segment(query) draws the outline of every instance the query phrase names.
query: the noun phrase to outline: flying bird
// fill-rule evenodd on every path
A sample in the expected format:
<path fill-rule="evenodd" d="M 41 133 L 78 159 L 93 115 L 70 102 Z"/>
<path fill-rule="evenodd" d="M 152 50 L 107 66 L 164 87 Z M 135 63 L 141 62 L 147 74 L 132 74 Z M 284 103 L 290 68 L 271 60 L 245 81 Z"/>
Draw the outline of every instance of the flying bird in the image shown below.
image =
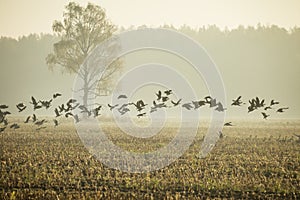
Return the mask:
<path fill-rule="evenodd" d="M 263 114 L 263 119 L 267 119 L 270 115 L 266 114 L 265 112 L 261 112 L 262 116 Z"/>
<path fill-rule="evenodd" d="M 17 124 L 15 123 L 11 125 L 10 128 L 17 129 L 21 127 Z"/>
<path fill-rule="evenodd" d="M 59 93 L 55 93 L 54 95 L 53 93 L 53 99 L 54 99 L 63 95 Z"/>
<path fill-rule="evenodd" d="M 244 103 L 241 101 L 242 96 L 239 96 L 237 99 L 233 100 L 231 101 L 233 101 L 231 105 L 234 106 L 240 106 Z"/>
<path fill-rule="evenodd" d="M 24 103 L 20 103 L 15 106 L 17 107 L 19 112 L 21 112 L 26 109 L 26 105 Z"/>
<path fill-rule="evenodd" d="M 137 117 L 139 117 L 139 118 L 146 115 L 146 112 L 138 114 L 137 113 Z"/>
<path fill-rule="evenodd" d="M 232 122 L 227 122 L 223 125 L 226 126 L 233 126 Z"/>
<path fill-rule="evenodd" d="M 172 99 L 171 102 L 174 106 L 174 107 L 179 105 L 182 99 L 180 99 L 176 102 L 175 103 Z"/>
<path fill-rule="evenodd" d="M 54 119 L 53 120 L 55 128 L 57 125 L 58 127 L 58 120 Z"/>
<path fill-rule="evenodd" d="M 56 116 L 54 117 L 58 117 L 61 116 L 61 115 L 57 108 L 55 108 L 55 111 L 54 109 Z"/>
<path fill-rule="evenodd" d="M 158 100 L 160 100 L 162 97 L 162 93 L 159 89 L 158 93 L 156 93 L 157 99 Z"/>
<path fill-rule="evenodd" d="M 34 123 L 35 122 L 37 121 L 37 118 L 35 114 L 34 113 L 32 118 Z"/>
<path fill-rule="evenodd" d="M 274 100 L 273 98 L 270 103 L 270 107 L 271 106 L 278 104 L 279 104 L 279 102 Z"/>
<path fill-rule="evenodd" d="M 161 98 L 163 102 L 165 102 L 169 100 L 169 97 L 167 96 L 165 96 Z"/>
<path fill-rule="evenodd" d="M 0 105 L 0 109 L 6 109 L 10 106 L 5 105 Z"/>
<path fill-rule="evenodd" d="M 218 108 L 214 109 L 220 112 L 222 112 L 226 110 L 226 108 L 224 108 L 222 104 L 220 103 L 222 102 L 218 102 L 217 107 Z"/>
<path fill-rule="evenodd" d="M 125 99 L 128 97 L 125 95 L 120 95 L 119 94 L 118 99 L 123 99 L 121 98 Z"/>
<path fill-rule="evenodd" d="M 285 112 L 283 111 L 289 109 L 289 107 L 284 107 L 286 108 L 280 108 L 275 112 L 281 112 L 279 113 Z"/>
<path fill-rule="evenodd" d="M 272 109 L 271 106 L 268 106 L 263 109 L 267 111 L 268 109 Z"/>
<path fill-rule="evenodd" d="M 167 90 L 163 92 L 167 95 L 171 95 L 172 94 L 172 90 Z"/>
<path fill-rule="evenodd" d="M 31 117 L 32 116 L 28 116 L 24 122 L 24 123 L 28 123 Z"/>
<path fill-rule="evenodd" d="M 108 106 L 110 109 L 111 110 L 112 110 L 118 106 L 119 106 L 119 104 L 113 105 L 108 104 Z"/>
<path fill-rule="evenodd" d="M 43 120 L 37 121 L 36 120 L 35 125 L 39 126 L 43 125 L 46 121 L 44 118 Z"/>
<path fill-rule="evenodd" d="M 191 103 L 186 103 L 181 106 L 187 109 L 187 110 L 191 110 L 193 107 L 192 108 Z"/>

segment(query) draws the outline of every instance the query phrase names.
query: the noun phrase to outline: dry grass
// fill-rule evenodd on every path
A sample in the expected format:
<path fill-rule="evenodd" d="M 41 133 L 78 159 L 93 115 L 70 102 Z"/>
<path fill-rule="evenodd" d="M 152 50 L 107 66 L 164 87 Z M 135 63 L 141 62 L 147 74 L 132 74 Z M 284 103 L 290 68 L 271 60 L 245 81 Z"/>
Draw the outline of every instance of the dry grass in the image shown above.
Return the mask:
<path fill-rule="evenodd" d="M 196 157 L 200 149 L 200 145 L 207 128 L 205 125 L 199 129 L 195 141 L 184 155 L 171 165 L 160 170 L 148 173 L 127 173 L 108 168 L 92 157 L 82 144 L 72 124 L 68 122 L 56 128 L 52 127 L 36 132 L 32 125 L 24 126 L 20 129 L 15 131 L 8 129 L 0 135 L 1 147 L 1 166 L 0 189 L 1 199 L 137 199 L 173 199 L 240 198 L 258 199 L 262 198 L 277 199 L 300 199 L 300 143 L 292 133 L 300 133 L 300 121 L 278 121 L 258 122 L 252 121 L 250 122 L 236 122 L 234 127 L 225 127 L 223 131 L 226 137 L 220 140 L 207 158 L 201 159 Z M 153 151 L 168 143 L 177 127 L 172 124 L 167 124 L 156 137 L 145 139 L 137 139 L 126 135 L 111 122 L 107 121 L 103 124 L 103 129 L 114 143 L 128 150 L 140 152 Z"/>

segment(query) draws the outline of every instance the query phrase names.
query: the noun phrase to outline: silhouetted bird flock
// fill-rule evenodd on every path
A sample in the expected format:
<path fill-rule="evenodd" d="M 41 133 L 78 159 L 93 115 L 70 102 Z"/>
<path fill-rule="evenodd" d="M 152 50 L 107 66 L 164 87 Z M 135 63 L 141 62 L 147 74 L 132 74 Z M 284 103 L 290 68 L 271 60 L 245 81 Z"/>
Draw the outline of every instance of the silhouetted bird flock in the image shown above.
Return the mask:
<path fill-rule="evenodd" d="M 134 108 L 138 112 L 136 116 L 139 118 L 147 115 L 146 107 L 150 106 L 150 113 L 156 112 L 159 109 L 163 109 L 181 106 L 183 108 L 187 110 L 196 110 L 206 106 L 219 112 L 224 112 L 226 109 L 221 102 L 217 101 L 217 99 L 210 96 L 206 96 L 202 99 L 183 103 L 181 98 L 176 100 L 172 98 L 173 91 L 169 89 L 164 91 L 159 90 L 155 93 L 156 99 L 152 101 L 152 105 L 149 105 L 141 99 L 136 102 L 131 102 L 112 105 L 107 103 L 107 107 L 110 111 L 117 110 L 121 116 L 129 112 Z M 87 117 L 93 117 L 95 118 L 101 115 L 101 110 L 104 105 L 99 104 L 96 108 L 90 109 L 86 106 L 82 105 L 75 99 L 70 99 L 65 103 L 54 108 L 54 113 L 53 126 L 55 127 L 59 126 L 59 117 L 73 118 L 76 123 L 80 122 L 80 117 L 72 112 L 73 110 L 78 109 L 81 113 Z M 290 108 L 288 107 L 274 107 L 280 103 L 277 101 L 273 100 L 266 106 L 265 100 L 256 97 L 248 101 L 248 113 L 260 110 L 263 118 L 266 119 L 270 117 L 269 110 L 276 110 L 276 113 L 281 113 Z M 8 122 L 7 116 L 11 114 L 8 110 L 9 106 L 5 105 L 0 105 L 0 125 L 3 124 L 0 128 L 0 132 L 3 132 L 8 127 L 15 130 L 20 128 L 20 124 Z M 29 104 L 32 104 L 34 111 L 42 109 L 48 109 L 52 107 L 52 104 L 55 99 L 63 95 L 59 93 L 53 94 L 51 99 L 47 100 L 38 100 L 32 96 Z M 24 122 L 26 124 L 31 122 L 35 126 L 37 131 L 46 128 L 46 124 L 50 122 L 45 119 L 38 119 L 34 113 L 26 118 Z M 236 106 L 240 107 L 246 104 L 246 103 L 242 101 L 242 96 L 240 96 L 233 100 L 232 101 L 231 106 Z M 18 112 L 22 112 L 27 109 L 28 106 L 21 102 L 16 105 Z M 123 94 L 117 97 L 117 100 L 128 99 L 127 95 Z M 226 122 L 223 126 L 233 126 L 232 122 Z M 224 135 L 220 131 L 220 137 Z"/>

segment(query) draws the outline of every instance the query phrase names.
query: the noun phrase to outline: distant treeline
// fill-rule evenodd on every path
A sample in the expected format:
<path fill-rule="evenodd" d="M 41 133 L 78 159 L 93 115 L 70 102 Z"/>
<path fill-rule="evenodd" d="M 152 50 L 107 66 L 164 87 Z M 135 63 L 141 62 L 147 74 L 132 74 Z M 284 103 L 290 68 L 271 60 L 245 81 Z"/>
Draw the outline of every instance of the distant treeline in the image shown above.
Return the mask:
<path fill-rule="evenodd" d="M 241 26 L 232 30 L 221 30 L 215 25 L 196 29 L 188 26 L 183 26 L 177 29 L 167 25 L 163 28 L 168 28 L 175 29 L 191 37 L 204 46 L 219 67 L 227 67 L 231 68 L 242 67 L 261 67 L 272 66 L 272 68 L 283 67 L 291 67 L 300 66 L 300 28 L 294 28 L 288 31 L 275 25 L 269 26 L 245 27 Z M 57 39 L 57 37 L 49 34 L 30 34 L 32 35 L 20 37 L 16 39 L 4 37 L 0 37 L 0 65 L 9 65 L 13 64 L 20 65 L 24 64 L 24 59 L 30 61 L 34 65 L 45 66 L 45 57 L 51 50 L 53 44 Z"/>

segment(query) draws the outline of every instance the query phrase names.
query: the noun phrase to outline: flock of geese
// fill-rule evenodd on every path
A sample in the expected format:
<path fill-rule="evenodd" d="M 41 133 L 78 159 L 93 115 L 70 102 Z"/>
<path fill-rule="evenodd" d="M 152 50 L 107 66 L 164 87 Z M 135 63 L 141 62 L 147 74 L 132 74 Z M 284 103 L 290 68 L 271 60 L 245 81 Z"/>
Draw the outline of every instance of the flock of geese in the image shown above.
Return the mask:
<path fill-rule="evenodd" d="M 180 106 L 187 110 L 196 110 L 202 107 L 206 106 L 219 112 L 224 112 L 228 108 L 224 108 L 223 104 L 216 99 L 210 96 L 207 96 L 202 99 L 194 101 L 182 103 L 182 99 L 174 100 L 172 98 L 173 91 L 169 89 L 164 91 L 159 90 L 155 93 L 156 99 L 152 101 L 151 105 L 146 104 L 142 99 L 134 102 L 112 105 L 107 103 L 107 108 L 111 111 L 115 110 L 123 115 L 129 112 L 134 108 L 137 112 L 137 117 L 139 118 L 147 115 L 146 107 L 150 107 L 150 113 L 155 112 L 159 109 L 171 108 Z M 80 112 L 87 117 L 92 117 L 96 118 L 101 115 L 101 111 L 105 105 L 97 105 L 97 107 L 92 109 L 80 104 L 76 99 L 70 99 L 65 103 L 54 108 L 53 113 L 54 111 L 55 116 L 52 123 L 55 127 L 59 126 L 59 119 L 62 117 L 69 118 L 73 118 L 76 123 L 80 122 L 79 116 L 73 112 L 71 112 L 78 108 Z M 31 123 L 35 125 L 37 131 L 46 128 L 46 124 L 50 122 L 45 119 L 39 119 L 34 112 L 37 110 L 53 108 L 53 102 L 63 94 L 55 93 L 50 100 L 38 100 L 32 96 L 29 105 L 21 102 L 16 105 L 17 110 L 20 113 L 27 109 L 30 104 L 34 113 L 28 116 L 27 116 L 23 123 L 26 124 Z M 262 118 L 266 119 L 271 116 L 267 112 L 271 109 L 275 109 L 275 107 L 279 102 L 272 99 L 269 105 L 265 104 L 265 99 L 261 99 L 256 97 L 250 100 L 249 99 L 248 113 L 261 110 Z M 15 129 L 20 129 L 20 124 L 16 123 L 9 123 L 7 117 L 12 112 L 8 111 L 9 105 L 0 105 L 0 132 L 4 132 L 6 128 Z M 247 103 L 242 101 L 242 96 L 240 96 L 236 99 L 232 100 L 231 106 L 241 107 Z M 288 107 L 277 107 L 275 112 L 281 113 L 288 109 Z M 120 100 L 129 98 L 124 94 L 117 97 Z M 223 126 L 233 126 L 232 122 L 226 122 Z"/>

